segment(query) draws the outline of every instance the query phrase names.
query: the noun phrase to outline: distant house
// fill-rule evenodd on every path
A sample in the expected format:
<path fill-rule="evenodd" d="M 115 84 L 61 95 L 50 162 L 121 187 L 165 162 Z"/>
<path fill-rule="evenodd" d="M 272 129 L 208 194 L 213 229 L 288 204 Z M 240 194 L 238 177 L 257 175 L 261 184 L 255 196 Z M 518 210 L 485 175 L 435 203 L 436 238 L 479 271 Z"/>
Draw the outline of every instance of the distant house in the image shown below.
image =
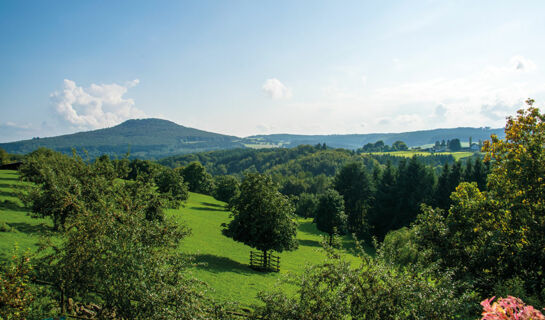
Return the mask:
<path fill-rule="evenodd" d="M 481 149 L 481 148 L 478 144 L 474 143 L 470 146 L 470 150 L 473 151 L 480 151 Z"/>

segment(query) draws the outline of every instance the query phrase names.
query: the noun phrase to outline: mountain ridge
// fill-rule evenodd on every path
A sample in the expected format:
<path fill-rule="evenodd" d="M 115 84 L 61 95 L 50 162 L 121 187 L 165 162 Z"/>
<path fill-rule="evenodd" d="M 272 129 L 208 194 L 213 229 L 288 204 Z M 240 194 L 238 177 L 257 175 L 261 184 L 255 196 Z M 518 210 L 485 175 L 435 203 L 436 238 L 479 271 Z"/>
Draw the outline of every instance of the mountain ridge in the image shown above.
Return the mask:
<path fill-rule="evenodd" d="M 412 147 L 431 144 L 438 140 L 445 140 L 457 138 L 467 142 L 470 136 L 474 142 L 489 139 L 491 134 L 497 134 L 501 139 L 504 135 L 503 128 L 492 129 L 488 127 L 474 128 L 470 127 L 444 128 L 396 133 L 339 134 L 323 135 L 276 134 L 264 135 L 255 135 L 243 138 L 206 131 L 183 126 L 169 120 L 154 118 L 146 119 L 131 119 L 112 127 L 51 137 L 31 139 L 5 143 L 0 143 L 0 147 L 10 153 L 21 154 L 28 153 L 40 147 L 45 147 L 65 153 L 71 153 L 73 148 L 80 154 L 86 154 L 92 158 L 104 154 L 114 157 L 120 157 L 130 152 L 131 157 L 146 159 L 156 159 L 179 154 L 238 148 L 294 147 L 298 145 L 324 143 L 331 147 L 350 149 L 357 149 L 367 143 L 382 140 L 388 145 L 398 140 L 404 141 L 408 146 Z"/>

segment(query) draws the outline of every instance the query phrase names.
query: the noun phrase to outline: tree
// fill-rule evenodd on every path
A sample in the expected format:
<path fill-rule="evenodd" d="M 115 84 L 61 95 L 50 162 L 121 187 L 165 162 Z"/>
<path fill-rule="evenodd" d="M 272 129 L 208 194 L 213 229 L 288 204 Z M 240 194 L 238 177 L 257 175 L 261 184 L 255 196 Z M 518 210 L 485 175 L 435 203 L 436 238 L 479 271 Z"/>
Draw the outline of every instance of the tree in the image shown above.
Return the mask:
<path fill-rule="evenodd" d="M 353 162 L 344 166 L 335 177 L 334 182 L 334 189 L 338 191 L 343 197 L 345 202 L 345 208 L 348 219 L 348 227 L 349 231 L 362 233 L 365 228 L 365 215 L 371 203 L 373 188 L 369 175 L 361 162 Z"/>
<path fill-rule="evenodd" d="M 450 195 L 453 191 L 451 188 L 449 178 L 451 175 L 451 169 L 447 161 L 444 165 L 438 179 L 434 192 L 434 206 L 444 209 L 448 209 L 450 205 Z"/>
<path fill-rule="evenodd" d="M 337 191 L 330 189 L 324 194 L 320 196 L 317 207 L 315 220 L 316 222 L 317 229 L 328 234 L 329 236 L 329 243 L 331 246 L 334 234 L 344 234 L 346 230 L 347 217 L 344 211 L 344 201 L 342 196 Z"/>
<path fill-rule="evenodd" d="M 395 151 L 403 151 L 408 150 L 408 146 L 402 141 L 397 141 L 393 143 L 392 148 Z"/>
<path fill-rule="evenodd" d="M 43 149 L 30 154 L 21 168 L 21 176 L 23 180 L 34 182 L 34 185 L 28 186 L 28 192 L 20 195 L 24 203 L 31 208 L 33 215 L 40 217 L 48 217 L 52 219 L 55 230 L 62 229 L 69 218 L 80 213 L 85 206 L 92 206 L 103 201 L 103 191 L 113 187 L 114 181 L 114 175 L 100 175 L 104 172 L 95 166 L 88 165 L 79 157 L 75 156 L 71 157 L 49 150 Z"/>
<path fill-rule="evenodd" d="M 318 200 L 315 194 L 304 193 L 300 195 L 300 196 L 296 204 L 295 213 L 299 216 L 306 218 L 313 217 L 313 219 L 316 215 L 316 211 L 318 204 Z"/>
<path fill-rule="evenodd" d="M 175 208 L 179 207 L 182 201 L 187 200 L 189 196 L 188 187 L 179 171 L 165 168 L 156 176 L 155 181 L 159 192 L 172 202 L 171 203 L 170 207 Z"/>
<path fill-rule="evenodd" d="M 210 174 L 206 172 L 206 168 L 202 164 L 198 162 L 191 162 L 188 166 L 181 169 L 184 180 L 188 183 L 189 189 L 192 192 L 200 193 L 205 194 L 210 194 L 213 190 L 213 182 L 212 178 Z"/>
<path fill-rule="evenodd" d="M 373 209 L 369 211 L 368 220 L 370 230 L 373 235 L 377 236 L 379 240 L 383 239 L 386 234 L 392 229 L 392 223 L 395 219 L 398 210 L 397 185 L 396 169 L 392 166 L 390 161 L 388 161 L 386 167 L 379 176 L 376 189 Z"/>
<path fill-rule="evenodd" d="M 92 302 L 99 305 L 102 319 L 113 317 L 127 319 L 203 319 L 211 317 L 207 313 L 213 304 L 203 295 L 204 287 L 200 282 L 189 277 L 184 271 L 191 263 L 177 251 L 181 240 L 189 234 L 189 230 L 170 218 L 152 220 L 148 219 L 148 211 L 140 199 L 143 195 L 154 191 L 139 180 L 127 185 L 135 190 L 129 190 L 122 184 L 116 185 L 115 192 L 103 194 L 106 198 L 94 209 L 83 208 L 81 213 L 70 218 L 71 227 L 58 234 L 61 240 L 52 243 L 46 252 L 52 252 L 40 260 L 39 273 L 40 278 L 56 284 L 61 293 L 60 302 L 62 309 L 66 309 L 68 296 L 84 304 Z"/>
<path fill-rule="evenodd" d="M 215 184 L 214 197 L 218 200 L 230 203 L 232 199 L 236 198 L 240 193 L 240 184 L 238 180 L 234 176 L 230 175 L 225 175 L 221 176 L 217 176 L 215 179 Z"/>
<path fill-rule="evenodd" d="M 268 268 L 267 252 L 273 250 L 278 252 L 295 250 L 299 245 L 296 239 L 297 225 L 293 218 L 293 207 L 290 200 L 278 191 L 270 176 L 262 174 L 253 173 L 247 175 L 241 185 L 239 197 L 233 201 L 233 219 L 228 225 L 224 225 L 223 234 L 237 241 L 264 252 L 263 268 Z"/>
<path fill-rule="evenodd" d="M 428 203 L 432 197 L 434 182 L 434 175 L 430 168 L 426 167 L 415 155 L 408 162 L 402 161 L 398 167 L 396 188 L 397 200 L 398 198 L 396 214 L 392 222 L 391 229 L 397 229 L 406 226 L 413 222 L 420 211 L 420 205 L 423 203 Z"/>
<path fill-rule="evenodd" d="M 27 253 L 20 255 L 15 251 L 8 260 L 4 261 L 0 264 L 0 319 L 19 320 L 29 319 L 28 318 L 32 310 L 32 304 L 35 298 L 35 293 L 31 285 L 31 279 L 32 265 L 30 257 Z"/>
<path fill-rule="evenodd" d="M 449 141 L 447 146 L 448 148 L 449 149 L 454 152 L 461 150 L 461 144 L 460 140 L 456 138 Z"/>
<path fill-rule="evenodd" d="M 4 149 L 0 148 L 0 165 L 9 163 L 9 155 Z"/>
<path fill-rule="evenodd" d="M 421 250 L 430 251 L 435 260 L 440 262 L 443 270 L 449 270 L 453 272 L 455 279 L 469 282 L 481 295 L 490 296 L 501 290 L 522 292 L 522 298 L 542 307 L 545 305 L 545 254 L 543 247 L 545 236 L 545 183 L 545 115 L 532 106 L 533 100 L 528 100 L 529 107 L 518 111 L 517 116 L 508 118 L 505 130 L 505 139 L 501 140 L 494 136 L 483 145 L 486 152 L 485 161 L 492 163 L 491 172 L 488 176 L 488 192 L 482 192 L 476 183 L 461 183 L 451 195 L 452 205 L 446 217 L 441 214 L 431 214 L 432 210 L 427 210 L 427 215 L 419 218 L 416 225 L 421 243 Z"/>

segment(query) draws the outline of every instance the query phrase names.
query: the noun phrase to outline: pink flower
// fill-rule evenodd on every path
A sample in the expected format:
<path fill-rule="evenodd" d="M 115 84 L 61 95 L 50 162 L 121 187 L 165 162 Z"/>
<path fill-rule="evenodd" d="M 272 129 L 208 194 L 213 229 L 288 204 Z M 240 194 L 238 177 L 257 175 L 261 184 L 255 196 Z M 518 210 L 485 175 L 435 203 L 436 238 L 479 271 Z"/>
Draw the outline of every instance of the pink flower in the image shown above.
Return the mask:
<path fill-rule="evenodd" d="M 526 306 L 522 300 L 515 297 L 509 296 L 506 298 L 500 298 L 495 302 L 491 303 L 495 298 L 486 299 L 481 302 L 483 309 L 481 320 L 545 320 L 545 316 L 538 310 L 531 306 Z"/>

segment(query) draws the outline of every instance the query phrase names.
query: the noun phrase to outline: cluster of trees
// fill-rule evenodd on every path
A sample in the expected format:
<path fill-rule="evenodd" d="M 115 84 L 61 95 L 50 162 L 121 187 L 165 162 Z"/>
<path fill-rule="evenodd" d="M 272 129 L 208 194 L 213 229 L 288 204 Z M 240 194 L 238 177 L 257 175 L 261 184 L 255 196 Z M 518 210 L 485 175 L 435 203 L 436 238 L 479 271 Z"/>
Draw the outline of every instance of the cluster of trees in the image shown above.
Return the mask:
<path fill-rule="evenodd" d="M 44 242 L 38 256 L 31 262 L 26 257 L 5 270 L 0 279 L 12 288 L 18 295 L 27 299 L 20 305 L 0 304 L 2 316 L 12 316 L 14 307 L 19 309 L 19 318 L 42 318 L 47 314 L 63 314 L 73 307 L 74 299 L 79 305 L 94 306 L 93 312 L 98 318 L 149 319 L 191 319 L 228 318 L 222 307 L 207 296 L 204 284 L 188 275 L 185 271 L 192 263 L 191 258 L 179 253 L 177 249 L 182 241 L 190 232 L 188 228 L 164 215 L 163 210 L 170 205 L 178 206 L 187 196 L 187 185 L 183 181 L 181 171 L 165 168 L 153 176 L 145 165 L 134 166 L 140 168 L 132 181 L 128 179 L 131 164 L 126 161 L 110 161 L 106 155 L 89 163 L 76 156 L 69 157 L 47 149 L 39 149 L 28 156 L 20 170 L 22 180 L 33 182 L 23 199 L 36 216 L 52 218 L 56 231 L 55 238 Z M 32 277 L 49 286 L 45 289 L 31 285 L 29 272 L 32 268 Z M 18 281 L 7 282 L 14 273 Z"/>
<path fill-rule="evenodd" d="M 484 307 L 483 319 L 542 319 L 544 314 L 536 310 L 545 307 L 545 254 L 543 247 L 545 236 L 545 204 L 543 200 L 545 172 L 545 115 L 532 106 L 533 101 L 529 100 L 529 108 L 508 119 L 506 127 L 506 140 L 500 140 L 493 135 L 492 141 L 485 143 L 486 161 L 491 167 L 487 182 L 481 186 L 482 181 L 464 182 L 462 178 L 480 170 L 477 163 L 459 175 L 457 166 L 445 169 L 442 180 L 461 180 L 450 196 L 450 204 L 447 210 L 422 204 L 415 221 L 408 226 L 389 232 L 380 246 L 374 259 L 364 256 L 359 267 L 354 268 L 332 249 L 329 258 L 324 264 L 310 267 L 298 280 L 298 296 L 291 297 L 282 292 L 267 293 L 260 296 L 265 305 L 257 309 L 263 319 L 322 319 L 326 318 L 349 319 L 475 319 L 479 313 L 478 302 Z M 491 306 L 492 296 L 517 296 L 523 300 L 510 297 Z M 531 304 L 538 308 L 525 306 L 524 302 Z"/>
<path fill-rule="evenodd" d="M 403 151 L 408 150 L 408 147 L 405 142 L 401 141 L 395 141 L 392 145 L 392 146 L 387 145 L 381 140 L 380 140 L 373 143 L 369 143 L 365 144 L 362 148 L 357 150 L 358 153 L 365 152 L 382 152 L 399 151 Z"/>
<path fill-rule="evenodd" d="M 371 172 L 361 161 L 349 163 L 342 167 L 324 190 L 333 189 L 342 195 L 344 203 L 342 210 L 347 216 L 346 227 L 338 226 L 338 233 L 343 234 L 342 230 L 354 232 L 359 236 L 368 239 L 372 236 L 382 239 L 388 232 L 408 225 L 413 222 L 420 211 L 420 205 L 425 202 L 447 210 L 451 203 L 449 197 L 461 181 L 477 182 L 482 188 L 486 188 L 486 177 L 488 173 L 488 165 L 483 163 L 480 158 L 468 159 L 464 164 L 455 161 L 451 166 L 446 162 L 437 178 L 433 169 L 421 162 L 419 157 L 412 158 L 400 160 L 397 168 L 388 162 L 385 166 L 376 165 Z M 317 217 L 320 209 L 319 204 L 325 191 L 321 193 L 303 193 L 295 198 L 297 214 L 304 217 Z"/>
<path fill-rule="evenodd" d="M 457 138 L 454 139 L 445 141 L 445 140 L 435 142 L 435 148 L 444 148 L 448 149 L 453 152 L 460 151 L 462 148 L 460 140 Z M 470 139 L 470 146 L 471 144 L 471 137 Z"/>

